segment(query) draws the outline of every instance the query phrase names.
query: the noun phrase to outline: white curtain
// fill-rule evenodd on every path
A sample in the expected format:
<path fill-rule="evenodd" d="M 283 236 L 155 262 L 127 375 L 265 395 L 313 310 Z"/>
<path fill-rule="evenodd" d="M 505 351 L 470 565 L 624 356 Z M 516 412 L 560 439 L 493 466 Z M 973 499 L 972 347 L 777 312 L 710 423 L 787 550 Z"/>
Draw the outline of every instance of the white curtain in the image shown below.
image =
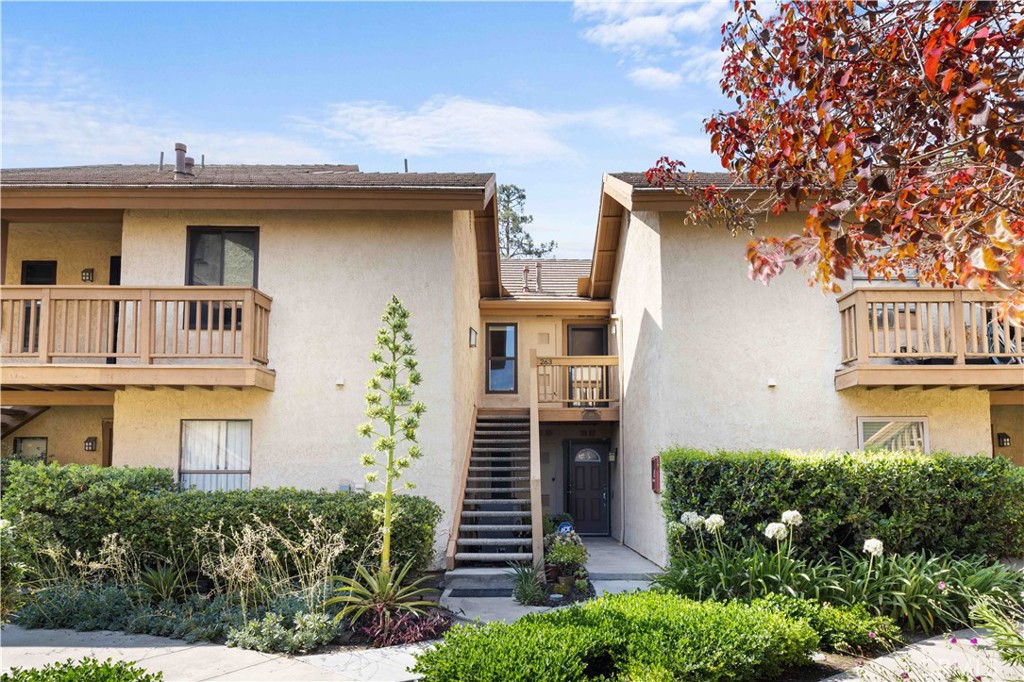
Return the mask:
<path fill-rule="evenodd" d="M 248 489 L 250 476 L 251 420 L 182 420 L 182 431 L 181 481 L 185 488 L 193 487 L 202 490 Z"/>

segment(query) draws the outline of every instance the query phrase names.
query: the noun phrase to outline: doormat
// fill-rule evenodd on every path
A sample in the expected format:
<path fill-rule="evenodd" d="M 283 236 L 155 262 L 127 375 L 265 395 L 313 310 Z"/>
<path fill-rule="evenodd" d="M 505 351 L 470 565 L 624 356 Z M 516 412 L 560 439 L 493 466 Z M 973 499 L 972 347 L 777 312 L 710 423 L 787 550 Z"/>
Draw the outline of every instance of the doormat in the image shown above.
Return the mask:
<path fill-rule="evenodd" d="M 449 594 L 450 597 L 483 597 L 506 598 L 511 598 L 513 590 L 509 589 L 454 589 Z"/>

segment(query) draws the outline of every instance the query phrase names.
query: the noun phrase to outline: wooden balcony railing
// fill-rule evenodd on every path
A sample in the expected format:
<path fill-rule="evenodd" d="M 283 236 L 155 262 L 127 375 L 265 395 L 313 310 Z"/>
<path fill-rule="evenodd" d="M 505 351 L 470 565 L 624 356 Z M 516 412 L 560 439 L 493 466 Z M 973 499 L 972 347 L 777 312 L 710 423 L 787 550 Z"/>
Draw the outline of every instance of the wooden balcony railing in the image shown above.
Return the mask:
<path fill-rule="evenodd" d="M 606 407 L 620 400 L 619 361 L 618 356 L 538 356 L 537 361 L 537 390 L 538 402 L 542 404 L 554 403 L 564 407 Z"/>
<path fill-rule="evenodd" d="M 268 361 L 268 339 L 271 298 L 254 288 L 223 287 L 39 286 L 4 286 L 0 310 L 0 355 L 15 362 L 49 364 L 58 358 L 85 361 L 112 358 L 118 363 L 133 364 L 187 364 L 195 360 L 229 360 L 248 365 L 266 365 Z"/>
<path fill-rule="evenodd" d="M 997 295 L 978 291 L 887 287 L 856 289 L 840 297 L 838 301 L 841 323 L 842 363 L 847 364 L 867 364 L 874 360 L 886 359 L 909 363 L 935 362 L 959 365 L 979 363 L 999 364 L 1024 359 L 1024 329 L 1011 324 L 1008 319 L 1000 320 L 998 314 L 999 299 Z"/>

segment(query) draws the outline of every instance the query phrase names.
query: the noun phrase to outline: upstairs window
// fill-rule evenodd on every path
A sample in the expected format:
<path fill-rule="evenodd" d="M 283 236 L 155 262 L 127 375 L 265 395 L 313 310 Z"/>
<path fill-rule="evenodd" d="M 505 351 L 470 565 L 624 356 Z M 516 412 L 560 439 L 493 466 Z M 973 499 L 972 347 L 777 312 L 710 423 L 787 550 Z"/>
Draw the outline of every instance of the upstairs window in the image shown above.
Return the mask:
<path fill-rule="evenodd" d="M 258 227 L 190 227 L 188 233 L 188 251 L 187 284 L 194 286 L 222 286 L 257 287 L 258 263 Z"/>
<path fill-rule="evenodd" d="M 487 385 L 486 389 L 488 393 L 517 393 L 517 325 L 512 323 L 487 324 Z"/>
<path fill-rule="evenodd" d="M 924 418 L 859 417 L 858 422 L 858 440 L 859 448 L 866 451 L 877 450 L 910 451 L 929 452 L 928 421 Z"/>
<path fill-rule="evenodd" d="M 183 487 L 208 491 L 215 490 L 248 490 L 250 486 L 252 420 L 181 420 L 181 445 L 180 480 Z"/>

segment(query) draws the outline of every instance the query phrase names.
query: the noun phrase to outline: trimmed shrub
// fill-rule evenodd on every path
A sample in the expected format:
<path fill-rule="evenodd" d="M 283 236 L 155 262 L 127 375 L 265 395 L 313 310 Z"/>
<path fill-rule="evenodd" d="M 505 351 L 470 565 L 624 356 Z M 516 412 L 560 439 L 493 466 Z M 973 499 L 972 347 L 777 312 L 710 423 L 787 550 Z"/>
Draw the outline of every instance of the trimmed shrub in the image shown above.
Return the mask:
<path fill-rule="evenodd" d="M 821 649 L 825 651 L 861 651 L 891 648 L 900 641 L 900 631 L 894 621 L 888 617 L 871 615 L 862 603 L 851 606 L 834 605 L 806 599 L 798 599 L 777 594 L 773 594 L 751 602 L 754 606 L 780 612 L 789 617 L 806 621 L 819 636 Z"/>
<path fill-rule="evenodd" d="M 14 668 L 0 676 L 0 682 L 159 682 L 164 679 L 162 672 L 150 673 L 131 662 L 115 662 L 110 659 L 102 662 L 94 658 L 86 658 L 76 662 L 72 657 L 64 662 L 49 664 L 40 669 L 34 668 L 26 669 Z"/>
<path fill-rule="evenodd" d="M 439 647 L 421 654 L 413 670 L 429 681 L 443 682 L 459 680 L 525 682 L 542 679 L 549 682 L 609 679 L 664 681 L 737 682 L 774 678 L 789 669 L 806 664 L 818 644 L 818 637 L 806 622 L 789 618 L 778 611 L 735 603 L 694 602 L 668 594 L 649 592 L 606 596 L 579 606 L 524 617 L 511 624 L 492 623 L 483 627 L 459 626 L 451 629 Z"/>
<path fill-rule="evenodd" d="M 1024 556 L 1024 471 L 1001 458 L 886 452 L 858 453 L 805 453 L 786 451 L 708 451 L 676 447 L 660 454 L 666 486 L 662 501 L 668 521 L 678 520 L 683 512 L 720 513 L 728 520 L 722 539 L 734 543 L 745 537 L 760 536 L 766 519 L 776 519 L 784 510 L 799 509 L 807 520 L 798 530 L 798 541 L 820 556 L 835 556 L 841 548 L 857 550 L 866 538 L 878 537 L 890 552 L 903 553 L 917 551 L 950 552 L 956 555 Z M 691 539 L 670 522 L 670 548 L 675 551 L 693 548 Z"/>
<path fill-rule="evenodd" d="M 337 572 L 349 575 L 356 561 L 376 550 L 382 501 L 371 494 L 264 488 L 247 491 L 179 491 L 170 470 L 150 468 L 107 468 L 72 465 L 36 465 L 11 462 L 1 495 L 3 515 L 18 524 L 17 539 L 26 547 L 40 547 L 56 540 L 70 550 L 92 555 L 98 551 L 104 536 L 118 532 L 140 555 L 177 556 L 191 562 L 195 570 L 201 557 L 191 553 L 196 527 L 223 524 L 224 530 L 237 529 L 257 517 L 297 540 L 299 528 L 306 526 L 311 515 L 322 517 L 331 528 L 344 532 L 347 547 L 338 561 Z M 393 553 L 397 562 L 413 561 L 415 569 L 425 569 L 432 559 L 435 527 L 442 514 L 439 506 L 426 498 L 403 495 L 394 498 L 397 507 L 393 531 Z"/>

